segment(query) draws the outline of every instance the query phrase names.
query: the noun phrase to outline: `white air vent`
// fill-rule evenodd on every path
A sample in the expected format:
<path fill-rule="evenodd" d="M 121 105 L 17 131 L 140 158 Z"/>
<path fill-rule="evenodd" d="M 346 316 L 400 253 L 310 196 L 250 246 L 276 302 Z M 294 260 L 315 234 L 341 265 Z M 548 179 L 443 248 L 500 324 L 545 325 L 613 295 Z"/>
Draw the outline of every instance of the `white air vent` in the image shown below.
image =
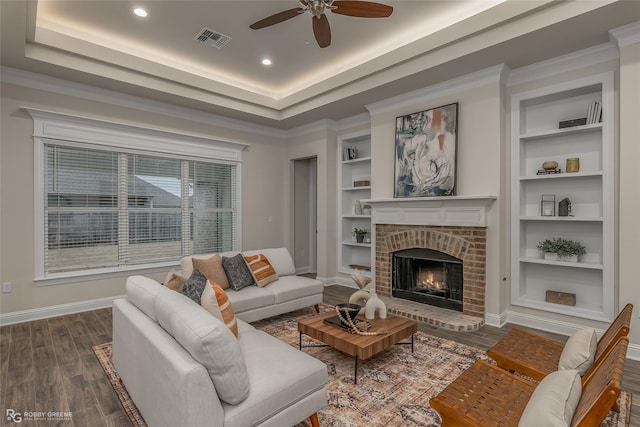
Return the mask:
<path fill-rule="evenodd" d="M 225 46 L 232 38 L 209 28 L 204 27 L 193 39 L 197 41 L 208 46 L 217 48 L 219 49 Z"/>

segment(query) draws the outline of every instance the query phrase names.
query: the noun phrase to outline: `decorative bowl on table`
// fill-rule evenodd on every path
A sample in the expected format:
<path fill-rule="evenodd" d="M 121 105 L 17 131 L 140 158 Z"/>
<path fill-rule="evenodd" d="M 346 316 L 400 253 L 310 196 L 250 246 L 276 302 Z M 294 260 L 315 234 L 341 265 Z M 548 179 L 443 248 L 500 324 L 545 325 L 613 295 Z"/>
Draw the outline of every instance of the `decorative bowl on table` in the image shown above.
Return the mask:
<path fill-rule="evenodd" d="M 337 309 L 341 318 L 341 322 L 347 326 L 351 326 L 344 322 L 351 320 L 351 323 L 354 323 L 356 317 L 360 311 L 362 307 L 361 305 L 349 303 L 343 303 L 335 305 Z"/>

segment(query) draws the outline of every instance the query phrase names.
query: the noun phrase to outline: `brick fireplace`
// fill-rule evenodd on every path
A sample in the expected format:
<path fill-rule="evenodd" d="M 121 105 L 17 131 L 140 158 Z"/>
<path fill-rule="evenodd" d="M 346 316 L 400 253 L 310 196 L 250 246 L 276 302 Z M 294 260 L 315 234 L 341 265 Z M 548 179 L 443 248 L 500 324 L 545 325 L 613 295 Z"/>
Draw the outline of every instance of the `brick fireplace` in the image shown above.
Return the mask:
<path fill-rule="evenodd" d="M 375 279 L 376 291 L 379 295 L 391 296 L 391 263 L 393 252 L 415 248 L 432 249 L 463 260 L 463 313 L 478 317 L 484 317 L 485 298 L 486 227 L 450 227 L 415 225 L 376 224 L 375 233 Z"/>
<path fill-rule="evenodd" d="M 491 196 L 456 196 L 452 197 L 417 198 L 411 199 L 375 199 L 366 201 L 372 208 L 372 221 L 374 225 L 375 271 L 375 289 L 379 296 L 392 297 L 392 260 L 394 252 L 410 249 L 431 249 L 461 260 L 463 264 L 463 281 L 462 310 L 465 315 L 484 318 L 486 281 L 485 276 L 487 235 L 486 230 L 486 210 L 496 198 Z"/>

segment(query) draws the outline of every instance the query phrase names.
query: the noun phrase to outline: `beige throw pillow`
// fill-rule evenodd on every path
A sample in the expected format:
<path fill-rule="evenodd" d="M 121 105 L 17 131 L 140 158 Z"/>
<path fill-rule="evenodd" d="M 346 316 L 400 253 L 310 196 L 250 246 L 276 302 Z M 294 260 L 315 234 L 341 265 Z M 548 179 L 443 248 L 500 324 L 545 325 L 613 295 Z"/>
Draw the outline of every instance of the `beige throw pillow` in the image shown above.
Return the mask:
<path fill-rule="evenodd" d="M 183 288 L 187 280 L 187 278 L 183 276 L 178 272 L 172 269 L 167 275 L 163 283 L 166 287 L 175 291 L 180 292 Z"/>
<path fill-rule="evenodd" d="M 192 258 L 193 268 L 200 270 L 210 282 L 216 283 L 223 289 L 227 289 L 229 285 L 228 279 L 222 265 L 222 258 L 218 253 L 207 259 Z"/>
<path fill-rule="evenodd" d="M 573 333 L 567 341 L 560 356 L 558 367 L 559 370 L 568 369 L 576 369 L 582 377 L 594 362 L 597 345 L 597 336 L 594 328 L 584 328 Z"/>
<path fill-rule="evenodd" d="M 569 427 L 581 396 L 582 390 L 581 379 L 577 370 L 564 370 L 553 372 L 545 377 L 536 387 L 519 421 L 519 427 Z"/>

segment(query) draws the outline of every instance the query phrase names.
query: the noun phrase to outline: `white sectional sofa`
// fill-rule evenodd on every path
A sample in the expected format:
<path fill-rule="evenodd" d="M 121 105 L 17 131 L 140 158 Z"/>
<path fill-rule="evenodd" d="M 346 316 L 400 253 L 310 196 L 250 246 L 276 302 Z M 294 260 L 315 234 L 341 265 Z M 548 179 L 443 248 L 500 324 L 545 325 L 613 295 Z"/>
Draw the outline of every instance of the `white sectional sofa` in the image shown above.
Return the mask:
<path fill-rule="evenodd" d="M 269 248 L 265 249 L 242 251 L 243 256 L 262 254 L 268 258 L 279 277 L 277 281 L 270 283 L 263 287 L 251 286 L 243 288 L 238 291 L 231 289 L 225 289 L 237 317 L 246 322 L 252 322 L 309 306 L 316 306 L 316 311 L 319 312 L 318 305 L 322 302 L 324 286 L 322 281 L 296 275 L 295 265 L 289 251 L 285 248 Z M 193 258 L 207 259 L 216 254 L 205 254 L 201 255 L 184 257 L 181 261 L 181 274 L 185 277 L 189 277 L 193 271 Z M 238 254 L 238 252 L 220 253 L 221 256 L 230 257 Z"/>
<path fill-rule="evenodd" d="M 238 319 L 238 337 L 234 336 L 227 326 L 189 298 L 142 275 L 127 278 L 127 297 L 115 301 L 113 305 L 113 363 L 129 393 L 149 426 L 209 426 L 213 427 L 228 426 L 291 426 L 313 415 L 327 404 L 327 369 L 323 363 Z M 268 285 L 266 289 L 276 289 L 270 294 L 251 289 L 238 291 L 232 305 L 247 319 L 254 319 L 319 302 L 315 293 L 297 293 L 295 278 L 284 274 L 279 281 Z M 280 286 L 270 287 L 278 282 Z"/>

